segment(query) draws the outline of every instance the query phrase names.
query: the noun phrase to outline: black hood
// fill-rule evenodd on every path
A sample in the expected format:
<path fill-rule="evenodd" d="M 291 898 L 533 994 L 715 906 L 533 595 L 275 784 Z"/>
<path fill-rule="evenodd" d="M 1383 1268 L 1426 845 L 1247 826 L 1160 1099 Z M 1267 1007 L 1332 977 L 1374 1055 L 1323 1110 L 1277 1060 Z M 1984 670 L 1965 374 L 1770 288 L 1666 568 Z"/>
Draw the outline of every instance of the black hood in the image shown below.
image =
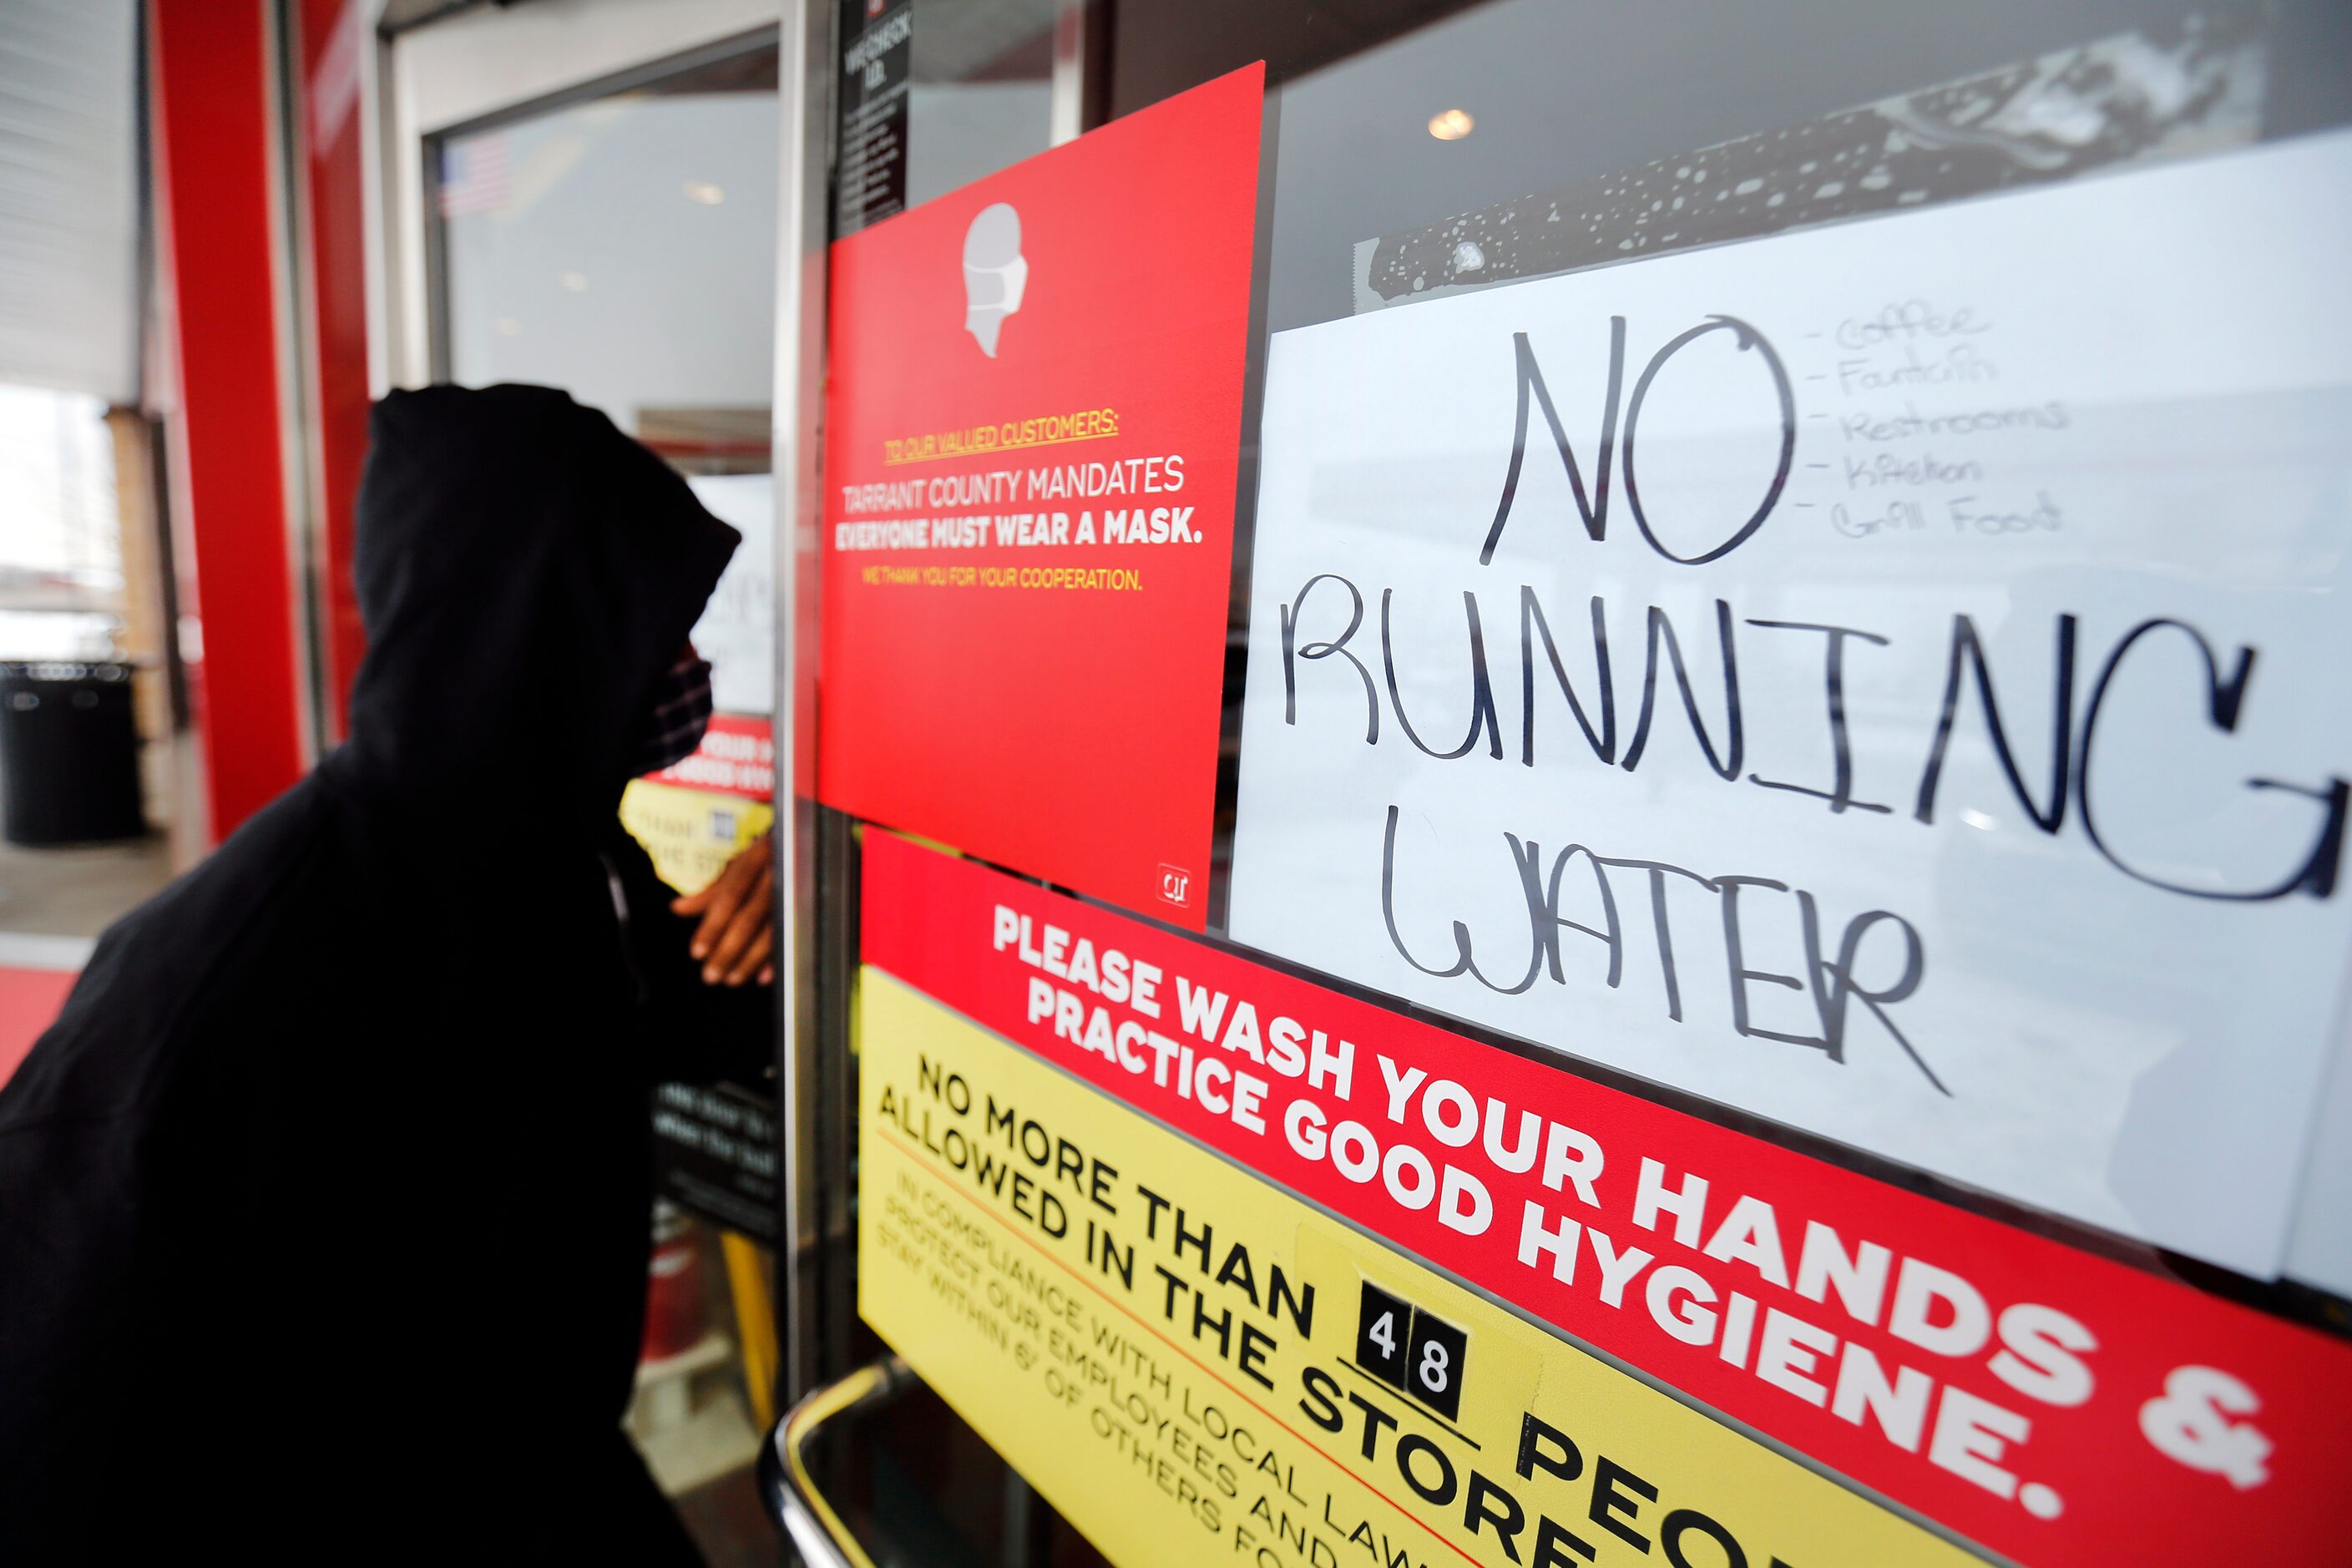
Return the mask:
<path fill-rule="evenodd" d="M 658 679 L 701 612 L 740 537 L 703 508 L 683 479 L 604 416 L 551 389 L 509 385 L 476 390 L 445 386 L 393 394 L 375 405 L 357 509 L 353 576 L 370 644 L 352 693 L 350 738 L 331 769 L 371 795 L 440 819 L 520 815 L 545 825 L 551 811 L 581 822 L 611 816 Z"/>

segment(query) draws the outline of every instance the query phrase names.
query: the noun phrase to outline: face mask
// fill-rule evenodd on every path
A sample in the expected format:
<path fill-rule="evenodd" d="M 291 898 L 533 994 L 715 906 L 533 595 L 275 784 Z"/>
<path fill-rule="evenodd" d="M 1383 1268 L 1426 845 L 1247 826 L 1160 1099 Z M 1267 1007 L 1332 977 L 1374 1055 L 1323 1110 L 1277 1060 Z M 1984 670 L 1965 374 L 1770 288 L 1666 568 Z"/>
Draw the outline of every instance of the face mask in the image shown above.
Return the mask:
<path fill-rule="evenodd" d="M 670 768 L 694 752 L 705 732 L 713 711 L 709 664 L 700 658 L 689 644 L 664 674 L 656 690 L 653 707 L 632 752 L 630 776 L 639 776 Z"/>

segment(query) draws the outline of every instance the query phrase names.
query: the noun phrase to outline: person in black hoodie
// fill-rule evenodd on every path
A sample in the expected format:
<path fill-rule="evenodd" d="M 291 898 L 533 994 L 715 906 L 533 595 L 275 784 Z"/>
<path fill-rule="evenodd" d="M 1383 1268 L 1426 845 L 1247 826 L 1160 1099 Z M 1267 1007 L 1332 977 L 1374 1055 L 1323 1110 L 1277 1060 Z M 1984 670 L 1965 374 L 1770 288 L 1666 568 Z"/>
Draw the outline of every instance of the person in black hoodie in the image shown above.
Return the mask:
<path fill-rule="evenodd" d="M 625 781 L 679 742 L 670 672 L 737 540 L 656 458 L 560 393 L 515 386 L 394 394 L 376 408 L 359 508 L 354 575 L 372 644 L 352 694 L 351 739 L 184 878 L 108 931 L 59 1017 L 0 1093 L 0 1564 L 159 1563 L 204 1549 L 250 1561 L 431 1560 L 639 1563 L 692 1561 L 694 1551 L 620 1429 L 642 1330 L 650 1208 L 649 1082 L 750 1065 L 716 1058 L 767 1038 L 763 992 L 703 984 L 669 894 L 614 817 Z"/>

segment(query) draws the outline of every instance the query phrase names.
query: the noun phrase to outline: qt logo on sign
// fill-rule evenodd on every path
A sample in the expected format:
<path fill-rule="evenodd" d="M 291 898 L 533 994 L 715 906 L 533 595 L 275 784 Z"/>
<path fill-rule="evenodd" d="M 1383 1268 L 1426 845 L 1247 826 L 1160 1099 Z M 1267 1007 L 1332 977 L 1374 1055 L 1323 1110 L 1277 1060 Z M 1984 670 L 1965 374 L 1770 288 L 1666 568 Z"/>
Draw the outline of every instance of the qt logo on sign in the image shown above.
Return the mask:
<path fill-rule="evenodd" d="M 1160 896 L 1165 901 L 1180 907 L 1185 906 L 1189 900 L 1190 872 L 1162 862 L 1160 866 Z"/>

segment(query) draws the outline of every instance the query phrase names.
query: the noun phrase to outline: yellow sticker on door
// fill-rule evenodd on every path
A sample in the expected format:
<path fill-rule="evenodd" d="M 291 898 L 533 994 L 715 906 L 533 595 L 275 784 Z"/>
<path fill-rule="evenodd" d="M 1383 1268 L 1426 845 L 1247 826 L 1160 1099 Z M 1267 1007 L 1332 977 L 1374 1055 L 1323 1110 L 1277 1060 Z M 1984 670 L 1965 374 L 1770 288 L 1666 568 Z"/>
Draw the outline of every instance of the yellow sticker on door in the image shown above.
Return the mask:
<path fill-rule="evenodd" d="M 682 894 L 697 891 L 709 883 L 737 854 L 773 824 L 772 806 L 736 795 L 633 779 L 625 790 L 619 812 L 624 827 L 646 848 L 661 879 Z"/>
<path fill-rule="evenodd" d="M 1675 1568 L 1868 1568 L 1974 1563 L 1975 1555 L 1397 1254 L 869 967 L 861 977 L 860 1314 L 970 1423 L 1119 1568 L 1234 1563 L 1248 1568 L 1579 1568 L 1591 1564 Z"/>

